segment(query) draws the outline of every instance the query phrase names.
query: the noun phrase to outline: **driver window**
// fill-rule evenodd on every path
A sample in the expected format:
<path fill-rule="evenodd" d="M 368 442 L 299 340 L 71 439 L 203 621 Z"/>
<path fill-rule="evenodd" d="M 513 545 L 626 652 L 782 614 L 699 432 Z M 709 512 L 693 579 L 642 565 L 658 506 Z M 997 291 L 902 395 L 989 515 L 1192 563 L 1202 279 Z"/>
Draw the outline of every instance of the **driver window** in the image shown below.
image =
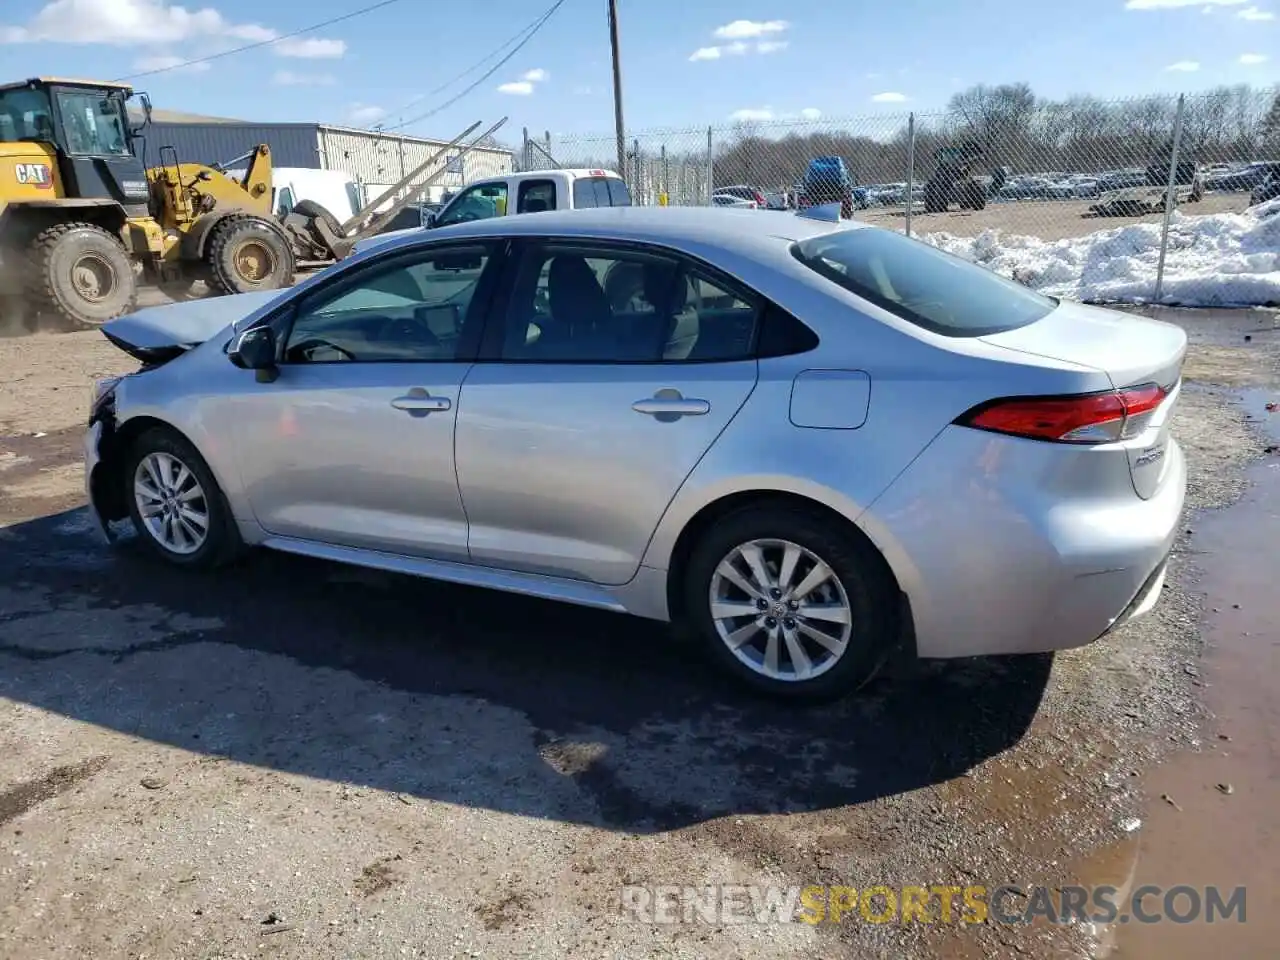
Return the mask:
<path fill-rule="evenodd" d="M 358 280 L 333 292 L 322 292 L 300 306 L 285 346 L 285 363 L 372 362 L 448 362 L 457 359 L 461 333 L 479 280 L 491 257 L 489 245 L 477 244 L 425 251 L 391 265 L 362 271 Z"/>
<path fill-rule="evenodd" d="M 462 192 L 450 205 L 436 222 L 436 226 L 443 226 L 463 222 L 485 219 L 506 215 L 508 190 L 505 182 L 478 185 Z"/>

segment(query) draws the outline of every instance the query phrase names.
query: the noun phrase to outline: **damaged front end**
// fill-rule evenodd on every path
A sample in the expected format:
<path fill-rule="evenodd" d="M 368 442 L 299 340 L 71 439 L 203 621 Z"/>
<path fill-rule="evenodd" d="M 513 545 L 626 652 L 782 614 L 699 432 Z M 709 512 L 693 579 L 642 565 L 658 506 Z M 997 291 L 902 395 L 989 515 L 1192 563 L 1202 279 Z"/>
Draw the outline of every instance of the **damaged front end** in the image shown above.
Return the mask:
<path fill-rule="evenodd" d="M 124 484 L 120 480 L 120 459 L 121 455 L 116 416 L 116 391 L 125 377 L 112 377 L 98 380 L 92 386 L 89 421 L 84 440 L 85 491 L 90 513 L 103 537 L 109 542 L 115 540 L 110 523 L 125 518 L 128 513 Z"/>

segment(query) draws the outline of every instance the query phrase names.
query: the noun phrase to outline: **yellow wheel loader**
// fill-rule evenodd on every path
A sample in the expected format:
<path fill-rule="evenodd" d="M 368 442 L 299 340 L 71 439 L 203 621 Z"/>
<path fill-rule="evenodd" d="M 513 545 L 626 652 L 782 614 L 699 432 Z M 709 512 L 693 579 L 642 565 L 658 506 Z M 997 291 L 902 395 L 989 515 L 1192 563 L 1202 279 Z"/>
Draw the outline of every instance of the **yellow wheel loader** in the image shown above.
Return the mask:
<path fill-rule="evenodd" d="M 159 149 L 160 166 L 146 169 L 144 133 L 152 110 L 145 94 L 140 97 L 146 118 L 140 127 L 131 127 L 126 105 L 134 93 L 129 86 L 106 82 L 38 78 L 0 86 L 0 294 L 15 302 L 28 319 L 45 314 L 92 326 L 133 310 L 139 281 L 179 291 L 202 279 L 217 292 L 233 293 L 282 288 L 292 283 L 296 264 L 293 246 L 271 211 L 272 189 L 271 157 L 267 145 L 256 146 L 241 182 L 212 167 L 180 162 L 172 147 Z"/>

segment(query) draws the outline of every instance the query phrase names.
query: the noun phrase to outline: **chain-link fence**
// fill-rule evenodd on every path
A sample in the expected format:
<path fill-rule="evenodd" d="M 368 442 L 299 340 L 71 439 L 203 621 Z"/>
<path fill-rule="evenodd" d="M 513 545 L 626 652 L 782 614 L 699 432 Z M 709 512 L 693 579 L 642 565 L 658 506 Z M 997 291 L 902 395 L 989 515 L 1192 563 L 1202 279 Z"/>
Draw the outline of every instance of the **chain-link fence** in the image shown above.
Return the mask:
<path fill-rule="evenodd" d="M 1280 89 L 1233 88 L 1200 95 L 1151 96 L 1111 102 L 1085 96 L 1046 104 L 1023 85 L 974 89 L 954 100 L 950 111 L 851 119 L 757 119 L 722 127 L 633 132 L 626 137 L 626 176 L 637 204 L 751 205 L 779 212 L 816 203 L 841 202 L 846 214 L 877 225 L 901 230 L 1051 294 L 1093 302 L 1151 302 L 1210 306 L 1280 304 Z M 615 136 L 545 135 L 526 138 L 517 160 L 524 169 L 552 166 L 618 168 Z"/>

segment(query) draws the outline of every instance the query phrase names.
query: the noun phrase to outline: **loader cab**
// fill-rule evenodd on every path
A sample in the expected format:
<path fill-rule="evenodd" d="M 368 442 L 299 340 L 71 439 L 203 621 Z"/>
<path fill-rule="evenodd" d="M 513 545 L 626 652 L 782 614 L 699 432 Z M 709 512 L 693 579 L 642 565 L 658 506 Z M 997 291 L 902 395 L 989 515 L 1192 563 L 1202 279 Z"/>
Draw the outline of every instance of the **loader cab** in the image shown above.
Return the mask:
<path fill-rule="evenodd" d="M 0 141 L 41 143 L 53 148 L 57 156 L 58 179 L 62 187 L 62 197 L 120 203 L 130 217 L 148 215 L 149 187 L 144 166 L 132 151 L 132 137 L 126 105 L 132 88 L 120 85 L 37 78 L 14 84 L 0 85 Z"/>

